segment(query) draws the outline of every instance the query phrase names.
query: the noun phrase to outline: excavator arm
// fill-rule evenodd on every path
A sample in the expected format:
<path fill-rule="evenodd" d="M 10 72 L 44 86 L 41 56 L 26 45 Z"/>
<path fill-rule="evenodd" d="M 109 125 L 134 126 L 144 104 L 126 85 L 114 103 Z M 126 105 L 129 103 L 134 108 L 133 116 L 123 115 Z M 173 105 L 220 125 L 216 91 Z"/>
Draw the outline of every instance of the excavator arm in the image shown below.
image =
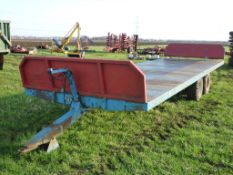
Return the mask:
<path fill-rule="evenodd" d="M 53 41 L 57 47 L 55 50 L 55 51 L 59 52 L 63 52 L 68 54 L 68 56 L 75 56 L 75 58 L 78 54 L 78 57 L 82 57 L 82 53 L 81 51 L 82 49 L 80 39 L 80 31 L 81 29 L 79 23 L 77 22 L 70 30 L 61 41 L 57 40 L 58 39 L 53 39 Z M 67 51 L 66 47 L 70 42 L 72 38 L 75 33 L 77 33 L 76 42 L 76 48 L 74 52 L 67 52 L 66 49 Z"/>
<path fill-rule="evenodd" d="M 79 23 L 77 22 L 71 29 L 67 34 L 62 40 L 61 46 L 62 50 L 66 45 L 70 43 L 70 41 L 75 33 L 76 31 L 77 33 L 77 40 L 76 38 L 77 42 L 76 44 L 77 50 L 81 50 L 80 35 L 80 31 L 81 29 Z"/>

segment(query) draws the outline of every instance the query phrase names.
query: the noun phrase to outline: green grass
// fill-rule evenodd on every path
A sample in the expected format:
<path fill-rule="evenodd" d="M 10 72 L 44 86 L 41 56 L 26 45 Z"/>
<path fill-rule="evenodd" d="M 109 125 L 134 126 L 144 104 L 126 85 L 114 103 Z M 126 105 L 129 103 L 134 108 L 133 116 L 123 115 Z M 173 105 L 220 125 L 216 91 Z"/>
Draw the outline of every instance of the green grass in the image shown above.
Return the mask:
<path fill-rule="evenodd" d="M 17 150 L 40 129 L 44 126 L 46 126 L 62 114 L 66 112 L 68 108 L 61 105 L 50 103 L 36 98 L 24 96 L 18 69 L 21 59 L 21 55 L 7 55 L 5 61 L 4 70 L 0 72 L 0 174 L 96 174 L 196 174 L 233 174 L 233 69 L 226 64 L 223 67 L 212 73 L 212 78 L 213 82 L 210 93 L 202 97 L 199 102 L 191 101 L 187 101 L 183 94 L 179 94 L 168 101 L 148 112 L 142 112 L 138 111 L 130 112 L 112 112 L 95 109 L 83 115 L 81 119 L 66 131 L 58 139 L 60 145 L 59 149 L 48 154 L 41 150 L 36 150 L 25 155 L 20 155 Z M 110 54 L 95 53 L 87 55 L 87 57 L 106 58 L 126 58 L 124 54 Z M 50 53 L 42 52 L 38 52 L 43 55 L 47 55 Z"/>

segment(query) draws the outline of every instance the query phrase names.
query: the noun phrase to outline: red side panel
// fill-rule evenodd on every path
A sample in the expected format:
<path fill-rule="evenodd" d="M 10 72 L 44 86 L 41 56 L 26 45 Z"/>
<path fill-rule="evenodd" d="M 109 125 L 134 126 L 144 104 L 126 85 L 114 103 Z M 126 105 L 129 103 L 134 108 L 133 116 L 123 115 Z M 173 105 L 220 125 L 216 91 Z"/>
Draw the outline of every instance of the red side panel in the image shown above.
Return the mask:
<path fill-rule="evenodd" d="M 225 51 L 223 46 L 218 44 L 189 44 L 171 43 L 173 44 L 169 44 L 165 49 L 165 53 L 164 54 L 165 56 L 176 57 L 185 57 L 200 58 L 219 59 L 224 59 L 224 57 Z"/>
<path fill-rule="evenodd" d="M 55 57 L 41 57 L 29 56 L 24 58 L 20 66 L 20 71 L 23 84 L 24 88 L 29 88 L 41 90 L 55 91 L 59 91 L 65 87 L 65 91 L 70 91 L 67 81 L 65 84 L 64 78 L 61 74 L 59 75 L 48 75 L 48 69 L 51 68 L 55 69 L 62 68 L 66 68 L 70 69 L 73 73 L 77 88 L 80 94 L 87 96 L 92 96 L 117 99 L 130 101 L 137 102 L 146 102 L 146 91 L 145 78 L 143 73 L 130 61 L 99 60 Z"/>

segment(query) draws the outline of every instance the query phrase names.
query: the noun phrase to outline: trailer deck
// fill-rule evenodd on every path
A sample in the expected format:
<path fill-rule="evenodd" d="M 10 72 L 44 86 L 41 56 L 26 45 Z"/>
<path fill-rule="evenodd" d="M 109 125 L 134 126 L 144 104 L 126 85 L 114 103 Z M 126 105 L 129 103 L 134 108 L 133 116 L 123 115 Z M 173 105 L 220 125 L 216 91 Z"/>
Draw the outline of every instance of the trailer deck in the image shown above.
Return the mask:
<path fill-rule="evenodd" d="M 199 59 L 169 58 L 161 58 L 151 61 L 146 61 L 135 65 L 130 61 L 124 61 L 88 60 L 67 59 L 65 60 L 66 64 L 64 66 L 62 58 L 58 58 L 59 65 L 52 66 L 55 58 L 48 58 L 47 61 L 53 61 L 50 63 L 46 63 L 46 59 L 34 57 L 35 58 L 25 58 L 30 62 L 35 61 L 37 64 L 37 72 L 27 71 L 26 81 L 23 77 L 24 86 L 26 87 L 26 94 L 32 96 L 37 96 L 44 99 L 68 105 L 70 105 L 72 96 L 69 92 L 60 92 L 55 89 L 61 89 L 61 87 L 52 89 L 48 86 L 50 79 L 41 75 L 39 66 L 43 68 L 43 72 L 47 75 L 47 71 L 50 67 L 60 68 L 69 67 L 68 65 L 74 65 L 74 62 L 79 63 L 84 67 L 83 63 L 91 69 L 89 71 L 85 68 L 77 73 L 84 75 L 79 77 L 76 75 L 77 81 L 77 86 L 80 92 L 82 101 L 85 106 L 92 108 L 101 108 L 105 110 L 127 111 L 138 110 L 142 110 L 147 111 L 158 105 L 186 88 L 224 64 L 223 59 Z M 96 63 L 99 68 L 101 63 L 104 70 L 97 70 L 97 72 L 102 72 L 100 77 L 96 77 L 96 73 L 94 72 L 94 68 L 90 68 L 89 63 L 91 64 Z M 114 76 L 112 72 L 108 72 L 107 65 L 116 72 L 119 68 L 119 72 Z M 40 66 L 40 61 L 48 67 Z M 80 86 L 85 81 L 87 87 Z M 129 64 L 131 66 L 126 70 L 125 66 Z M 24 68 L 28 69 L 27 63 Z M 72 71 L 76 68 L 70 67 Z M 21 71 L 22 76 L 25 74 Z M 69 89 L 68 85 L 65 89 Z M 112 85 L 111 88 L 108 83 Z M 88 71 L 85 74 L 84 71 Z M 101 92 L 97 92 L 98 89 Z M 122 92 L 125 95 L 121 95 Z M 34 70 L 33 66 L 30 65 Z"/>
<path fill-rule="evenodd" d="M 224 61 L 220 59 L 199 59 L 169 58 L 170 59 L 165 58 L 161 58 L 153 61 L 148 61 L 141 63 L 137 64 L 140 70 L 145 74 L 146 78 L 147 106 L 147 111 L 154 107 L 158 105 L 186 88 L 213 71 L 224 64 Z"/>

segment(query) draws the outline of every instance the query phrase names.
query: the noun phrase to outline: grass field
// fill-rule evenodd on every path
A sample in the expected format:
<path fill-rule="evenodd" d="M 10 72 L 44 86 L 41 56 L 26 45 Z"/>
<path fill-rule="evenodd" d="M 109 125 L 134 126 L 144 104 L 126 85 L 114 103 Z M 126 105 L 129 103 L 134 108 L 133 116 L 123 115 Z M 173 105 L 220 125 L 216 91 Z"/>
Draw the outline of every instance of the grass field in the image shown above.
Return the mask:
<path fill-rule="evenodd" d="M 212 73 L 212 78 L 213 82 L 210 93 L 206 95 L 198 102 L 186 100 L 185 95 L 179 94 L 168 101 L 148 112 L 109 112 L 96 109 L 86 113 L 81 119 L 59 137 L 60 148 L 57 150 L 48 154 L 41 150 L 37 150 L 25 155 L 20 155 L 17 150 L 41 128 L 48 125 L 62 114 L 66 112 L 68 108 L 57 104 L 53 104 L 36 98 L 25 96 L 21 84 L 18 68 L 21 59 L 21 55 L 7 55 L 5 61 L 4 70 L 0 72 L 0 174 L 43 174 L 153 174 L 222 174 L 233 174 L 233 69 L 226 64 L 223 67 Z M 126 54 L 114 54 L 93 53 L 85 55 L 87 58 L 95 57 L 116 58 L 114 59 L 126 58 Z M 50 54 L 45 52 L 38 52 L 42 55 Z"/>

